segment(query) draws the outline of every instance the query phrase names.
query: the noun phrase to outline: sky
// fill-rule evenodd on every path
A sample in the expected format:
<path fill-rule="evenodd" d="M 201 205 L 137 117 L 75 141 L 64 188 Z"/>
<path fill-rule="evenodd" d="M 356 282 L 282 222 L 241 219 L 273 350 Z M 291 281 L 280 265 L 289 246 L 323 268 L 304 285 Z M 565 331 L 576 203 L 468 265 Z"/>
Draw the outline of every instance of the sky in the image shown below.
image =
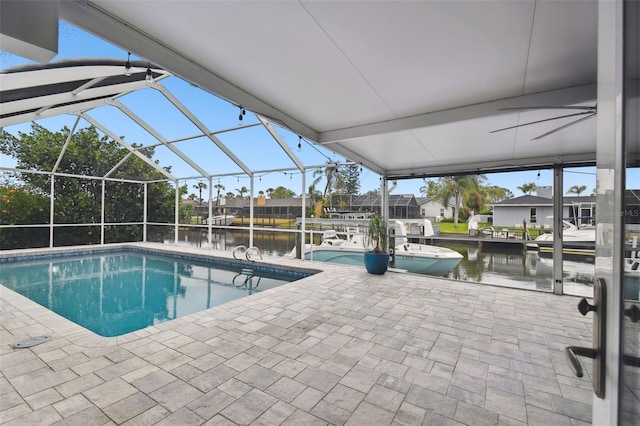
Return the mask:
<path fill-rule="evenodd" d="M 255 193 L 280 186 L 290 188 L 298 194 L 302 192 L 302 177 L 299 171 L 276 172 L 275 169 L 294 168 L 293 164 L 262 127 L 256 126 L 239 131 L 220 134 L 219 138 L 250 168 L 259 171 L 254 182 Z M 240 122 L 238 108 L 176 77 L 172 77 L 161 82 L 212 131 L 258 122 L 256 118 L 249 110 Z M 182 116 L 154 89 L 146 89 L 123 97 L 122 102 L 154 127 L 168 140 L 186 138 L 200 133 L 192 123 Z M 232 192 L 237 195 L 239 189 L 250 185 L 248 177 L 239 175 L 227 176 L 240 169 L 210 142 L 200 138 L 175 144 L 179 149 L 196 159 L 211 174 L 217 176 L 212 183 L 224 185 L 223 193 Z M 53 60 L 88 58 L 116 58 L 126 62 L 127 51 L 62 21 L 60 25 L 58 54 Z M 127 141 L 146 145 L 158 143 L 155 139 L 113 107 L 102 107 L 89 113 Z M 347 161 L 339 155 L 311 143 L 284 129 L 277 128 L 278 133 L 305 166 L 323 165 L 330 161 L 340 163 Z M 540 186 L 553 186 L 553 170 L 534 170 L 520 172 L 487 174 L 485 184 L 508 188 L 515 196 L 524 195 L 517 187 L 530 182 Z M 166 148 L 158 147 L 155 156 L 163 166 L 171 165 L 175 177 L 195 177 L 179 183 L 188 185 L 191 193 L 198 193 L 194 186 L 206 180 L 196 178 L 197 172 L 173 155 Z M 582 195 L 590 195 L 596 186 L 595 167 L 565 169 L 563 193 L 575 185 L 587 185 Z M 420 190 L 425 184 L 423 179 L 399 180 L 392 194 L 411 194 L 421 197 Z M 71 128 L 75 120 L 74 116 L 62 116 L 41 120 L 37 123 L 57 132 L 64 126 Z M 361 193 L 380 188 L 380 176 L 364 168 L 361 173 Z M 0 69 L 32 62 L 4 51 L 0 51 Z M 13 134 L 30 131 L 30 122 L 3 129 Z M 15 167 L 15 161 L 0 154 L 0 166 Z M 321 174 L 308 171 L 306 175 L 305 189 Z M 324 179 L 315 186 L 321 191 L 324 187 Z M 131 55 L 132 60 L 144 59 Z M 81 128 L 89 124 L 81 121 Z"/>

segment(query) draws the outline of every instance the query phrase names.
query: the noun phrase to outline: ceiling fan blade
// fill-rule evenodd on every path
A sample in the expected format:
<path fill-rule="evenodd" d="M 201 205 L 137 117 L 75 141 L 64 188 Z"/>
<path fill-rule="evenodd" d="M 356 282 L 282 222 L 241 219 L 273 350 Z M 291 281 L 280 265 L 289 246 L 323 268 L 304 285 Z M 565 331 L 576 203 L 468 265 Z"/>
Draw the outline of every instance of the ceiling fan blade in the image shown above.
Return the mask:
<path fill-rule="evenodd" d="M 596 114 L 592 111 L 587 111 L 583 112 L 580 112 L 572 114 L 564 115 L 536 121 L 520 124 L 512 126 L 491 131 L 488 133 L 494 133 L 503 131 L 516 128 L 530 125 L 554 120 L 571 117 L 583 115 L 591 115 L 589 116 Z"/>
<path fill-rule="evenodd" d="M 593 117 L 597 114 L 593 113 L 591 114 L 580 118 L 569 123 L 552 130 L 536 137 L 530 140 L 534 141 L 532 140 L 538 140 L 554 133 L 574 125 Z"/>
<path fill-rule="evenodd" d="M 538 110 L 579 110 L 592 111 L 596 111 L 597 107 L 595 106 L 537 106 L 533 107 L 510 107 L 500 108 L 497 110 L 504 111 L 517 111 Z"/>

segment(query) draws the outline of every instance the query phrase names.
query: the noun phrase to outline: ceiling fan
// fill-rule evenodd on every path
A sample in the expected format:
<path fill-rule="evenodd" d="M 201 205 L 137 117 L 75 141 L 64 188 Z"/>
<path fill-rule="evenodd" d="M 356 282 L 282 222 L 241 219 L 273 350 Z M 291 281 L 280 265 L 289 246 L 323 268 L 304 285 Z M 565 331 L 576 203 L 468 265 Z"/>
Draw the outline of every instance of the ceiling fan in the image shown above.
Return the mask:
<path fill-rule="evenodd" d="M 542 110 L 575 110 L 580 112 L 572 113 L 535 121 L 516 125 L 491 131 L 488 133 L 494 133 L 521 127 L 545 122 L 572 117 L 581 117 L 579 118 L 536 137 L 530 140 L 538 140 L 559 131 L 574 125 L 591 118 L 597 114 L 597 105 L 592 106 L 549 106 L 500 108 L 501 111 L 519 111 Z"/>

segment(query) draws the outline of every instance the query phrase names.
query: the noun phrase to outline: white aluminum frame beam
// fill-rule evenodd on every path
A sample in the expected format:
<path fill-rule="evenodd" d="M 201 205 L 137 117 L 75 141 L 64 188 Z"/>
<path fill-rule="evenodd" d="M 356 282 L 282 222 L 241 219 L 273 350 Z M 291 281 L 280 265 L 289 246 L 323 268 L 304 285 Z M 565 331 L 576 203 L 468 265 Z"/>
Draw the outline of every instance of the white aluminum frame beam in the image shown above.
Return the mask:
<path fill-rule="evenodd" d="M 133 148 L 131 146 L 100 123 L 85 113 L 78 114 L 83 117 L 87 121 L 94 126 L 99 129 L 132 153 L 149 165 L 154 169 L 159 172 L 170 180 L 177 181 L 177 178 L 176 178 L 164 169 L 155 163 L 149 158 Z"/>
<path fill-rule="evenodd" d="M 113 87 L 106 87 L 91 89 L 86 89 L 82 92 L 82 96 L 76 95 L 70 92 L 66 92 L 47 96 L 38 97 L 39 107 L 44 102 L 43 106 L 35 112 L 24 114 L 19 114 L 5 118 L 0 121 L 0 125 L 7 126 L 63 114 L 76 114 L 87 111 L 96 106 L 104 105 L 108 99 L 115 99 L 133 91 L 139 90 L 147 87 L 146 81 L 135 81 L 119 86 L 118 94 L 113 94 Z M 5 114 L 12 111 L 21 111 L 30 109 L 33 99 L 26 99 L 28 100 L 12 102 L 4 105 L 3 109 Z M 83 99 L 88 99 L 94 97 L 103 97 L 94 101 L 78 102 Z M 57 108 L 56 105 L 69 104 Z"/>
<path fill-rule="evenodd" d="M 149 85 L 154 88 L 164 95 L 184 116 L 188 119 L 208 138 L 248 175 L 252 173 L 249 167 L 248 167 L 219 139 L 187 108 L 169 91 L 164 86 L 154 82 Z"/>
<path fill-rule="evenodd" d="M 161 143 L 161 146 L 165 146 L 169 149 L 181 159 L 202 175 L 202 177 L 207 178 L 210 174 L 188 156 L 183 153 L 180 149 L 171 144 L 151 126 L 127 107 L 117 100 L 111 100 L 107 103 L 119 109 L 130 118 L 145 130 L 152 136 Z"/>
<path fill-rule="evenodd" d="M 52 170 L 52 173 L 56 173 L 57 170 L 60 164 L 68 146 L 77 127 L 81 118 L 82 117 L 78 116 L 77 117 L 63 146 L 59 154 L 55 164 Z"/>
<path fill-rule="evenodd" d="M 534 107 L 544 105 L 570 105 L 588 102 L 595 102 L 597 95 L 596 83 L 574 87 L 497 100 L 493 101 L 412 116 L 346 128 L 323 132 L 319 136 L 319 143 L 323 145 L 363 137 L 447 124 L 457 122 L 513 113 L 513 111 L 505 111 L 504 108 Z"/>

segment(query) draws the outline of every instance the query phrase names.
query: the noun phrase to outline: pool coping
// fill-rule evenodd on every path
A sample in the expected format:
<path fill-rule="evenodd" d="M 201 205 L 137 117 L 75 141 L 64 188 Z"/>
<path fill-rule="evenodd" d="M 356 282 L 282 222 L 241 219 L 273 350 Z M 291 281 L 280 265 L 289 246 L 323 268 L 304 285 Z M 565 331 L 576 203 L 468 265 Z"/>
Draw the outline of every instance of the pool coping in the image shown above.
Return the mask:
<path fill-rule="evenodd" d="M 168 245 L 159 243 L 118 243 L 112 244 L 14 250 L 0 251 L 0 266 L 9 262 L 104 253 L 123 251 L 130 251 L 142 253 L 170 255 L 184 260 L 211 261 L 225 265 L 259 266 L 265 272 L 286 271 L 309 275 L 286 285 L 267 290 L 262 293 L 278 290 L 307 279 L 326 270 L 330 265 L 314 263 L 312 267 L 306 267 L 300 264 L 310 262 L 292 258 L 265 256 L 259 261 L 236 259 L 231 252 L 183 246 Z M 205 315 L 211 315 L 221 305 L 227 309 L 233 301 L 178 318 L 118 336 L 103 337 L 60 315 L 22 295 L 0 284 L 0 299 L 26 314 L 35 322 L 40 325 L 39 329 L 46 332 L 50 337 L 66 339 L 70 343 L 89 348 L 97 348 L 118 345 L 157 333 L 160 330 L 170 330 L 179 326 L 185 322 L 191 322 Z M 34 337 L 26 334 L 23 338 Z M 242 300 L 255 294 L 238 299 Z M 22 339 L 18 336 L 16 342 Z"/>

